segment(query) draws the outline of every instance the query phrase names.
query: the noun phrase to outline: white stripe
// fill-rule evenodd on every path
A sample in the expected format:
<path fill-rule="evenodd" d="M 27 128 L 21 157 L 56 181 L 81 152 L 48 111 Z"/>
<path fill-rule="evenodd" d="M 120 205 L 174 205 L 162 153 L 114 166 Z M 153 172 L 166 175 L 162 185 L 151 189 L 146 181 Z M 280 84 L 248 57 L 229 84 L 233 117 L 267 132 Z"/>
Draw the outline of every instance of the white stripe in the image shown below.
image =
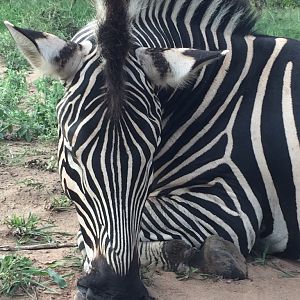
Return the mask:
<path fill-rule="evenodd" d="M 207 35 L 205 31 L 207 30 L 208 23 L 210 20 L 215 11 L 216 11 L 223 0 L 217 0 L 213 1 L 206 11 L 201 21 L 200 27 L 203 39 L 204 39 L 205 45 L 205 49 L 209 49 L 208 43 L 207 40 Z"/>
<path fill-rule="evenodd" d="M 188 9 L 186 13 L 184 21 L 187 32 L 188 30 L 189 40 L 190 44 L 189 47 L 193 47 L 193 38 L 191 22 L 192 19 L 199 4 L 199 0 L 195 0 L 191 1 Z M 188 47 L 188 45 L 189 44 L 185 43 L 184 47 Z M 205 49 L 207 49 L 206 47 Z"/>
<path fill-rule="evenodd" d="M 180 45 L 177 45 L 177 47 L 183 47 L 183 43 L 181 37 L 181 35 L 177 28 L 177 18 L 179 13 L 181 9 L 183 4 L 184 4 L 184 1 L 176 1 L 175 6 L 174 4 L 173 10 L 171 15 L 171 19 L 174 25 L 174 27 L 177 32 L 178 36 L 180 40 Z"/>
<path fill-rule="evenodd" d="M 262 110 L 267 84 L 271 70 L 277 58 L 287 41 L 286 39 L 278 38 L 273 52 L 268 61 L 261 75 L 259 82 L 252 115 L 250 131 L 254 154 L 263 179 L 274 221 L 273 228 L 273 233 L 264 240 L 270 241 L 270 252 L 276 251 L 277 252 L 285 250 L 288 239 L 288 233 L 286 224 L 280 206 L 278 195 L 265 157 L 261 133 Z"/>
<path fill-rule="evenodd" d="M 296 195 L 295 199 L 296 199 L 298 222 L 300 226 L 300 150 L 299 139 L 296 126 L 295 117 L 293 109 L 293 103 L 291 86 L 293 65 L 292 62 L 289 62 L 286 67 L 283 81 L 282 100 L 282 105 L 283 119 L 287 144 L 289 152 L 292 167 L 293 177 Z"/>

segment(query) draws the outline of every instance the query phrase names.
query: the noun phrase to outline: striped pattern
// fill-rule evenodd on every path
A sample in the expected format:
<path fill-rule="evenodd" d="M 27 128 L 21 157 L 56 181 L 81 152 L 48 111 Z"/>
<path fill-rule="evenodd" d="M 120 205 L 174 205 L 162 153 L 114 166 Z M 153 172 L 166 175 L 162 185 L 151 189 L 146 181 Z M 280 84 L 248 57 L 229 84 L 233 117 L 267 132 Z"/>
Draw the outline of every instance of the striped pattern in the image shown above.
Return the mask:
<path fill-rule="evenodd" d="M 106 116 L 107 108 L 103 86 L 103 64 L 96 47 L 92 50 L 80 72 L 76 75 L 64 98 L 58 105 L 58 115 L 60 127 L 59 164 L 62 182 L 67 195 L 75 201 L 89 261 L 102 254 L 118 274 L 125 274 L 130 265 L 138 237 L 141 241 L 142 260 L 155 261 L 160 256 L 161 242 L 180 238 L 192 246 L 200 246 L 208 235 L 217 234 L 233 242 L 245 255 L 249 253 L 257 240 L 264 244 L 268 243 L 270 252 L 277 253 L 293 258 L 300 258 L 300 234 L 299 230 L 300 210 L 299 182 L 300 158 L 299 133 L 300 113 L 296 98 L 299 93 L 299 42 L 287 39 L 256 36 L 251 34 L 252 18 L 248 8 L 239 1 L 173 0 L 131 1 L 129 8 L 132 19 L 131 32 L 135 46 L 152 47 L 187 47 L 210 50 L 226 49 L 230 51 L 224 60 L 202 69 L 197 79 L 186 89 L 155 91 L 145 76 L 133 54 L 129 55 L 125 69 L 127 74 L 126 93 L 126 105 L 120 122 L 114 123 Z M 73 41 L 78 42 L 88 39 L 95 42 L 95 22 L 89 24 L 74 37 Z"/>
<path fill-rule="evenodd" d="M 141 212 L 147 196 L 153 156 L 160 131 L 160 107 L 158 101 L 150 93 L 150 87 L 146 85 L 140 88 L 140 106 L 135 105 L 136 87 L 132 84 L 128 84 L 126 109 L 119 124 L 115 124 L 107 115 L 107 107 L 105 99 L 105 90 L 100 88 L 103 83 L 101 72 L 103 64 L 99 64 L 98 52 L 96 48 L 90 55 L 79 74 L 74 79 L 77 84 L 72 84 L 64 98 L 57 107 L 60 130 L 59 153 L 59 168 L 65 193 L 75 202 L 83 236 L 86 243 L 86 251 L 90 261 L 100 254 L 104 255 L 117 273 L 124 274 L 129 267 L 132 259 L 139 230 L 139 222 L 129 222 L 140 218 Z M 130 57 L 125 70 L 135 79 L 143 76 L 142 70 L 138 68 L 136 58 Z M 138 168 L 131 168 L 135 164 Z"/>

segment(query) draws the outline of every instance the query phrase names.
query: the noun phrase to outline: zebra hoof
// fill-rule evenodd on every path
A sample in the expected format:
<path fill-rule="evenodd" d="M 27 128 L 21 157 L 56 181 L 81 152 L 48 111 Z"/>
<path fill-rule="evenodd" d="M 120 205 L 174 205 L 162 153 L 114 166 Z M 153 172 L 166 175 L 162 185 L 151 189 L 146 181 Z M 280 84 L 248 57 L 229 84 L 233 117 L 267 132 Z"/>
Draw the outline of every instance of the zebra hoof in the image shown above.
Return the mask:
<path fill-rule="evenodd" d="M 224 278 L 230 279 L 234 279 L 239 280 L 246 279 L 248 274 L 247 269 L 246 259 L 240 252 L 234 244 L 218 236 L 211 236 L 206 239 L 202 247 L 196 257 L 191 260 L 191 266 L 199 268 L 203 272 L 220 276 Z"/>
<path fill-rule="evenodd" d="M 191 252 L 193 248 L 182 240 L 171 240 L 164 243 L 164 245 L 163 252 L 168 264 L 167 268 L 164 270 L 169 271 L 177 272 L 183 265 L 189 265 L 189 259 L 191 256 Z"/>

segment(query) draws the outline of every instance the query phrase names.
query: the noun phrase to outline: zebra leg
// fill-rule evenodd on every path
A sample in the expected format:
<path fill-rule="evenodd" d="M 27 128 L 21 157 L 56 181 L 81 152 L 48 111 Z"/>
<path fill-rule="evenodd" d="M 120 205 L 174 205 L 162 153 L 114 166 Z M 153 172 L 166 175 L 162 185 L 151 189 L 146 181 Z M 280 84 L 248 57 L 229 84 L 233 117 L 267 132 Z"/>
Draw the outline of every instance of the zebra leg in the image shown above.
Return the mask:
<path fill-rule="evenodd" d="M 141 265 L 143 267 L 153 267 L 167 271 L 179 272 L 190 267 L 198 268 L 202 272 L 217 275 L 226 278 L 239 279 L 243 279 L 247 278 L 247 267 L 245 259 L 234 244 L 218 236 L 209 236 L 204 242 L 201 248 L 192 247 L 182 240 L 139 242 L 139 250 Z M 84 272 L 89 273 L 91 266 L 90 262 L 86 254 L 83 237 L 80 230 L 79 231 L 77 237 L 78 247 L 82 254 L 84 261 Z"/>
<path fill-rule="evenodd" d="M 211 236 L 206 239 L 203 245 L 200 249 L 191 246 L 181 240 L 175 240 L 160 242 L 140 242 L 140 257 L 142 266 L 146 267 L 153 266 L 160 268 L 166 271 L 171 271 L 176 272 L 181 271 L 190 267 L 198 268 L 201 272 L 221 276 L 224 278 L 239 279 L 243 279 L 247 278 L 247 268 L 246 261 L 244 257 L 233 243 L 229 242 L 218 236 Z"/>
<path fill-rule="evenodd" d="M 252 240 L 255 241 L 255 233 L 253 227 L 244 220 L 245 214 L 235 211 L 234 207 L 228 208 L 226 202 L 217 197 L 208 198 L 210 194 L 209 195 L 198 193 L 196 189 L 191 190 L 186 189 L 180 194 L 177 190 L 177 195 L 162 195 L 149 197 L 146 201 L 141 223 L 141 229 L 140 240 L 144 242 L 149 242 L 165 241 L 166 244 L 155 243 L 143 246 L 145 254 L 143 260 L 156 264 L 156 260 L 160 262 L 158 265 L 167 266 L 163 269 L 173 269 L 169 265 L 177 267 L 183 264 L 196 267 L 200 269 L 204 272 L 216 274 L 229 278 L 238 278 L 242 279 L 247 277 L 247 268 L 244 256 L 248 255 L 248 250 L 252 248 Z M 180 245 L 174 244 L 167 244 L 174 240 L 176 244 L 180 240 Z M 174 256 L 173 253 L 178 253 L 178 256 Z M 182 246 L 182 240 L 186 245 Z M 193 251 L 187 251 L 190 247 Z"/>
<path fill-rule="evenodd" d="M 153 267 L 167 271 L 171 271 L 175 272 L 179 270 L 183 265 L 190 266 L 190 259 L 193 255 L 193 253 L 200 251 L 181 240 L 170 240 L 172 241 L 152 242 L 140 242 L 139 247 L 140 259 L 142 267 Z"/>

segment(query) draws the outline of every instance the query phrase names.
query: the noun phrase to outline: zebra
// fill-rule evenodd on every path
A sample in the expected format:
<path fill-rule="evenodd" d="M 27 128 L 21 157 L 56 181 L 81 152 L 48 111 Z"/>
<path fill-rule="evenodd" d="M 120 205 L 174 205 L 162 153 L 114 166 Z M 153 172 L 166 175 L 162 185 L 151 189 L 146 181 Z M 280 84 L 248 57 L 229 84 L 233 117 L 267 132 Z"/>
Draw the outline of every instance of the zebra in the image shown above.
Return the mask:
<path fill-rule="evenodd" d="M 140 278 L 139 271 L 140 263 L 160 263 L 167 268 L 176 269 L 187 252 L 195 261 L 199 252 L 210 236 L 218 236 L 234 245 L 242 255 L 247 256 L 254 246 L 267 247 L 269 252 L 292 259 L 299 259 L 300 253 L 300 148 L 299 144 L 300 108 L 296 98 L 300 88 L 298 84 L 300 43 L 296 40 L 258 35 L 254 31 L 256 18 L 247 0 L 135 0 L 100 0 L 96 3 L 97 19 L 79 31 L 72 40 L 67 42 L 51 34 L 18 28 L 9 22 L 5 23 L 21 51 L 32 65 L 45 74 L 55 76 L 64 82 L 66 93 L 57 106 L 59 136 L 58 151 L 59 171 L 64 192 L 75 204 L 80 225 L 81 237 L 87 257 L 85 268 L 87 275 L 78 281 L 79 299 L 150 299 L 149 295 Z"/>

